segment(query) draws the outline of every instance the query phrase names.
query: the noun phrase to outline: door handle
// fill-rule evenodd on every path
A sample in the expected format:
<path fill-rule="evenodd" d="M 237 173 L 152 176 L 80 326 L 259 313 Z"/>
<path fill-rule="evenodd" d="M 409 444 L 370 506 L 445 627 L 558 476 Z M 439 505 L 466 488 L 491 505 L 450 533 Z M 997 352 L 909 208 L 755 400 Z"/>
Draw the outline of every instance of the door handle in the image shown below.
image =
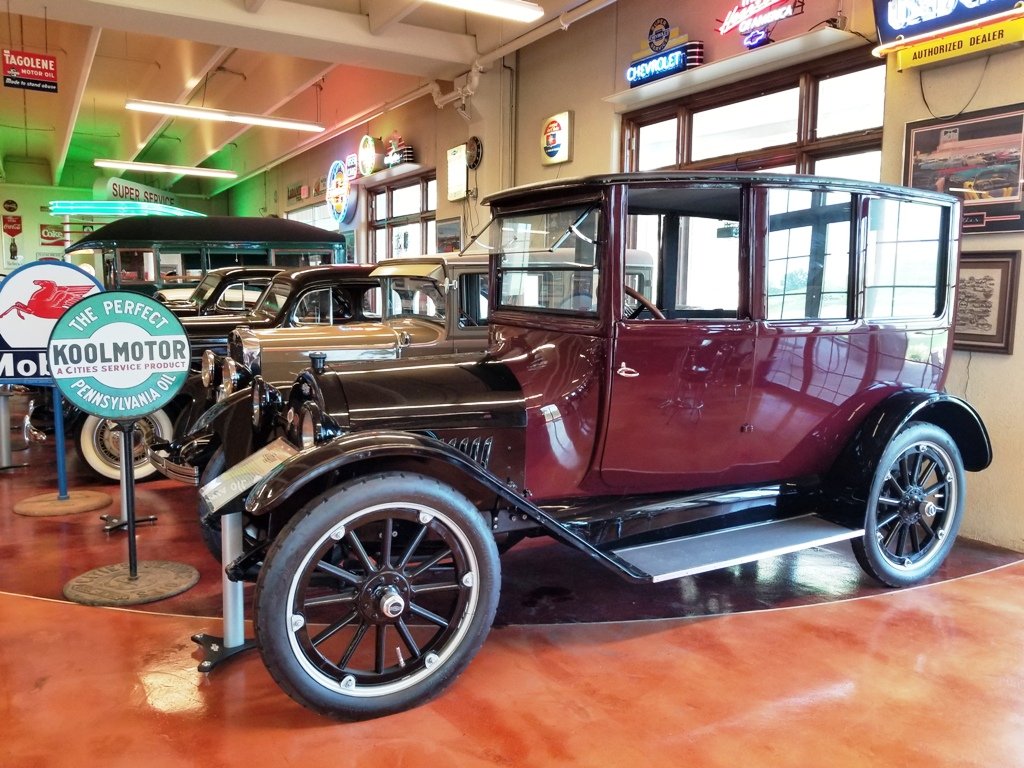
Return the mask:
<path fill-rule="evenodd" d="M 628 378 L 634 378 L 639 376 L 638 371 L 629 367 L 623 362 L 616 371 L 617 375 Z"/>

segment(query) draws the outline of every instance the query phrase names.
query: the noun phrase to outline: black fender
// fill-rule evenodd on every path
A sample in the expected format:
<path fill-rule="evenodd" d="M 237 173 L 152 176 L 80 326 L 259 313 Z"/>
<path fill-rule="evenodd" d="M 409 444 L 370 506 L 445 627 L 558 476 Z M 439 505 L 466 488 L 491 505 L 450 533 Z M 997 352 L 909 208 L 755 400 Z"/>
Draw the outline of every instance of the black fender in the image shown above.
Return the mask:
<path fill-rule="evenodd" d="M 429 435 L 410 432 L 375 430 L 344 435 L 320 446 L 302 451 L 284 461 L 250 491 L 245 502 L 246 512 L 252 516 L 268 515 L 298 495 L 304 502 L 311 494 L 301 492 L 309 485 L 337 470 L 348 470 L 351 475 L 363 467 L 367 473 L 380 471 L 392 463 L 415 461 L 429 475 L 443 468 L 446 482 L 451 482 L 454 476 L 460 489 L 468 485 L 495 497 L 499 505 L 529 517 L 553 537 L 579 549 L 629 580 L 642 582 L 650 580 L 642 572 L 614 556 L 598 550 L 578 534 L 562 525 L 550 515 L 524 498 L 513 484 L 505 482 L 476 462 L 472 455 Z"/>
<path fill-rule="evenodd" d="M 907 389 L 889 396 L 876 406 L 853 435 L 834 465 L 826 482 L 827 493 L 840 507 L 845 524 L 863 525 L 864 503 L 869 492 L 874 473 L 883 453 L 893 438 L 911 422 L 926 422 L 936 425 L 948 433 L 957 445 L 967 471 L 980 471 L 989 466 L 992 460 L 991 442 L 986 428 L 978 412 L 964 400 L 946 393 L 919 389 Z"/>
<path fill-rule="evenodd" d="M 173 440 L 179 440 L 187 434 L 205 411 L 215 402 L 209 389 L 203 385 L 201 376 L 193 373 L 188 375 L 182 387 L 172 401 L 176 412 L 174 423 Z"/>

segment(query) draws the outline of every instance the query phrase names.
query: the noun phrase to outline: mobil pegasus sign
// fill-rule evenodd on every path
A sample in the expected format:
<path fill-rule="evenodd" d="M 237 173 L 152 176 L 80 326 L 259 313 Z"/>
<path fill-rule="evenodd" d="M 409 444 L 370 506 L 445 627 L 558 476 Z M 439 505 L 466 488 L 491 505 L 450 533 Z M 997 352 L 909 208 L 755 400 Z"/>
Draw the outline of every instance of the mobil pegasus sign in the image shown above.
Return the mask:
<path fill-rule="evenodd" d="M 0 380 L 24 382 L 51 378 L 46 358 L 47 342 L 55 323 L 68 308 L 86 296 L 102 292 L 102 286 L 93 276 L 73 265 L 54 261 L 40 261 L 23 266 L 15 270 L 0 283 Z"/>

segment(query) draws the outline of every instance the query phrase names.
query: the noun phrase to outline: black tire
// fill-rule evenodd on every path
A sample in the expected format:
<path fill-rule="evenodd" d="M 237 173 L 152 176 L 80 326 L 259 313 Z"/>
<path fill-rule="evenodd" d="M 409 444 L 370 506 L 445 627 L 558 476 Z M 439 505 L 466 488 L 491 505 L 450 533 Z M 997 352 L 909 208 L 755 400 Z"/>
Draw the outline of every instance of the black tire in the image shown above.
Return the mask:
<path fill-rule="evenodd" d="M 409 473 L 390 472 L 350 481 L 310 502 L 292 518 L 272 544 L 256 582 L 254 621 L 257 646 L 271 675 L 291 698 L 321 714 L 355 721 L 383 716 L 422 704 L 445 689 L 476 655 L 493 621 L 500 590 L 500 571 L 497 551 L 483 515 L 462 495 L 432 478 Z"/>
<path fill-rule="evenodd" d="M 918 583 L 935 572 L 949 553 L 961 525 L 965 493 L 965 473 L 960 452 L 949 434 L 935 425 L 918 422 L 910 425 L 894 437 L 878 463 L 868 497 L 864 538 L 853 541 L 854 553 L 860 565 L 867 573 L 888 586 L 903 587 Z"/>

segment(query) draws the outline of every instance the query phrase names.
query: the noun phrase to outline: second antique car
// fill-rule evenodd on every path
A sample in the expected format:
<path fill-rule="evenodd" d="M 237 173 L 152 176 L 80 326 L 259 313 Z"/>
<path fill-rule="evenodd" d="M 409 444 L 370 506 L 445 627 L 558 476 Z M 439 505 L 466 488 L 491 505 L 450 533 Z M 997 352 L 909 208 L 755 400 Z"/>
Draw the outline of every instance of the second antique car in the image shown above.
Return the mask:
<path fill-rule="evenodd" d="M 378 298 L 379 280 L 369 277 L 372 267 L 364 265 L 337 264 L 279 270 L 251 310 L 232 314 L 214 314 L 180 318 L 192 349 L 192 366 L 199 371 L 204 349 L 226 354 L 228 334 L 240 325 L 256 328 L 312 326 L 321 327 L 379 320 Z M 105 478 L 116 480 L 120 477 L 120 433 L 110 421 L 98 417 L 79 413 L 72 416 L 68 424 L 69 434 L 74 435 L 78 455 L 91 470 Z M 185 411 L 194 387 L 189 387 L 166 409 L 161 409 L 137 420 L 133 458 L 135 479 L 149 478 L 156 470 L 147 456 L 146 447 L 152 441 L 172 438 L 177 420 L 193 418 Z"/>
<path fill-rule="evenodd" d="M 186 317 L 217 314 L 231 314 L 246 313 L 254 308 L 264 290 L 276 274 L 282 271 L 283 267 L 257 267 L 233 266 L 210 270 L 195 288 L 187 289 L 184 298 L 173 298 L 175 289 L 163 289 L 156 292 L 153 297 L 162 302 L 179 317 Z"/>
<path fill-rule="evenodd" d="M 206 465 L 199 498 L 203 516 L 223 523 L 227 573 L 235 581 L 255 578 L 253 622 L 257 646 L 271 675 L 291 697 L 319 713 L 352 719 L 382 716 L 420 704 L 444 689 L 472 659 L 490 630 L 502 584 L 499 548 L 524 535 L 553 537 L 636 584 L 657 582 L 845 540 L 865 572 L 890 587 L 915 585 L 935 572 L 952 548 L 965 511 L 966 472 L 983 470 L 993 455 L 982 419 L 968 403 L 944 391 L 955 304 L 960 208 L 952 196 L 880 184 L 775 174 L 652 172 L 557 180 L 490 196 L 493 221 L 473 245 L 491 257 L 490 343 L 484 354 L 329 365 L 318 355 L 284 395 L 259 377 L 191 436 L 198 447 L 215 439 L 223 450 Z M 639 260 L 653 265 L 646 273 L 629 270 Z"/>

